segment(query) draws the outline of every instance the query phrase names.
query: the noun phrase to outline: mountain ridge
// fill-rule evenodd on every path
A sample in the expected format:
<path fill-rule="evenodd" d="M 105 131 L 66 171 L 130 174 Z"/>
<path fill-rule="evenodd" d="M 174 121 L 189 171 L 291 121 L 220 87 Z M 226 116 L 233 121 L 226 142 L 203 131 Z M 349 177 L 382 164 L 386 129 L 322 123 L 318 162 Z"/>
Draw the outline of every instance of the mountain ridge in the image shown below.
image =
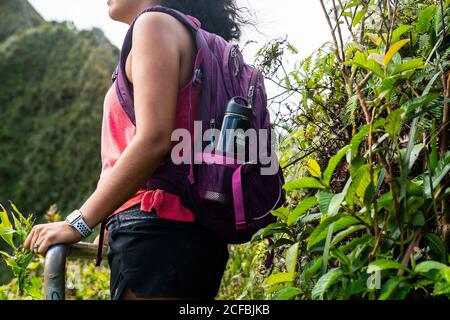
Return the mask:
<path fill-rule="evenodd" d="M 0 0 L 0 85 L 0 117 L 2 124 L 0 131 L 0 203 L 7 205 L 10 199 L 25 213 L 34 213 L 39 219 L 52 204 L 57 204 L 63 214 L 80 206 L 95 189 L 101 169 L 100 150 L 101 123 L 104 97 L 111 84 L 111 75 L 119 59 L 119 50 L 104 35 L 100 29 L 78 30 L 69 22 L 46 22 L 26 0 Z M 10 13 L 9 21 L 15 21 L 14 26 L 1 18 Z"/>

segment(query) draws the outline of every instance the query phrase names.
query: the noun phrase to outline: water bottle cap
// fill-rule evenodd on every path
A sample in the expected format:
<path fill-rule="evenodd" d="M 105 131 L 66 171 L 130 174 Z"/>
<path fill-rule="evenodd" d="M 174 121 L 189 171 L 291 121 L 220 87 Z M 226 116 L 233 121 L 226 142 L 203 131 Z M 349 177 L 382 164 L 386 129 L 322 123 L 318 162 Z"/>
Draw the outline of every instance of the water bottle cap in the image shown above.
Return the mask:
<path fill-rule="evenodd" d="M 228 103 L 226 109 L 226 113 L 232 113 L 241 115 L 248 118 L 251 118 L 252 114 L 252 110 L 248 103 L 246 99 L 238 96 L 239 97 L 233 97 Z"/>

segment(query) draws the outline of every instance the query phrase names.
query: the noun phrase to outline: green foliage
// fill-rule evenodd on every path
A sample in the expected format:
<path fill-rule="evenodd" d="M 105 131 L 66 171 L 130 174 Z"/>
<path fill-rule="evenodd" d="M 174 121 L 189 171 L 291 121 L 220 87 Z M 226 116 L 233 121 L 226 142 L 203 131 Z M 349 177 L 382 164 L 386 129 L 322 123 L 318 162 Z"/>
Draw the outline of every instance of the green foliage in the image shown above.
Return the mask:
<path fill-rule="evenodd" d="M 334 5 L 338 18 L 329 17 L 335 37 L 333 43 L 324 45 L 310 56 L 300 61 L 288 72 L 283 59 L 298 52 L 287 40 L 273 40 L 258 52 L 257 61 L 267 78 L 278 84 L 280 92 L 272 101 L 276 118 L 274 127 L 278 130 L 281 154 L 280 161 L 286 176 L 287 204 L 273 212 L 278 221 L 259 231 L 250 243 L 229 247 L 230 256 L 217 299 L 350 299 L 393 300 L 450 297 L 449 225 L 450 191 L 450 150 L 445 138 L 449 133 L 444 124 L 448 122 L 449 50 L 449 2 L 422 1 L 398 1 L 396 8 L 379 5 L 377 1 L 331 1 L 325 5 Z M 19 199 L 27 199 L 38 212 L 61 199 L 70 204 L 75 195 L 87 194 L 89 188 L 73 190 L 66 181 L 95 181 L 81 176 L 80 172 L 92 175 L 93 169 L 72 168 L 64 159 L 45 160 L 43 155 L 56 154 L 56 149 L 33 150 L 37 146 L 45 146 L 45 136 L 56 142 L 56 137 L 66 136 L 62 126 L 57 133 L 44 130 L 51 123 L 65 122 L 74 128 L 79 115 L 93 110 L 90 103 L 99 96 L 95 90 L 103 85 L 90 78 L 95 85 L 84 86 L 87 76 L 93 68 L 106 77 L 110 61 L 101 66 L 93 63 L 83 69 L 86 58 L 79 58 L 79 52 L 90 52 L 91 40 L 81 40 L 79 33 L 66 25 L 46 25 L 9 37 L 0 47 L 0 71 L 8 76 L 0 80 L 0 86 L 8 88 L 0 97 L 0 104 L 8 103 L 8 112 L 0 110 L 0 116 L 13 124 L 22 123 L 13 135 L 9 125 L 0 128 L 0 138 L 12 142 L 0 148 L 0 153 L 8 155 L 0 164 L 0 173 L 10 180 L 0 191 L 2 195 L 8 190 L 22 190 Z M 94 273 L 91 265 L 77 263 L 67 275 L 82 274 L 79 289 L 70 294 L 76 298 L 105 298 L 107 294 L 107 272 Z M 40 57 L 47 65 L 36 66 L 31 74 L 26 72 L 31 55 L 27 56 L 26 47 L 57 41 L 62 36 L 60 48 L 69 54 L 69 63 L 52 56 L 60 68 L 54 70 L 47 57 Z M 19 131 L 31 132 L 27 153 L 16 153 L 13 146 L 19 143 Z M 30 286 L 28 297 L 35 296 L 40 281 L 38 276 L 22 276 Z M 1 234 L 4 241 L 11 244 L 11 226 L 2 214 Z M 68 111 L 54 111 L 62 96 L 76 112 L 65 117 Z M 64 175 L 64 188 L 54 188 L 59 178 L 34 173 L 50 171 Z M 41 119 L 54 115 L 51 122 L 20 119 L 24 111 Z M 16 278 L 1 297 L 10 298 L 18 284 Z M 76 102 L 72 92 L 82 87 L 83 102 Z M 274 253 L 274 261 L 268 269 L 264 266 L 268 252 Z M 338 34 L 346 26 L 350 39 L 345 43 Z M 34 169 L 33 174 L 26 178 L 20 164 Z M 68 75 L 84 79 L 71 87 Z M 47 164 L 42 171 L 33 168 L 36 161 Z M 97 149 L 91 140 L 88 148 L 79 148 L 78 152 Z M 44 75 L 41 87 L 28 88 Z M 72 139 L 90 141 L 79 132 Z M 38 191 L 35 196 L 29 194 L 29 186 Z M 101 61 L 94 53 L 91 61 Z M 57 169 L 70 167 L 69 173 Z M 37 128 L 35 137 L 29 128 Z M 47 108 L 45 101 L 54 101 Z M 46 100 L 39 98 L 42 90 Z"/>
<path fill-rule="evenodd" d="M 23 244 L 34 223 L 33 216 L 29 215 L 26 219 L 13 203 L 11 203 L 12 211 L 8 214 L 5 209 L 1 206 L 3 210 L 0 214 L 0 236 L 5 242 L 9 244 L 12 253 L 7 253 L 0 250 L 0 256 L 6 263 L 13 273 L 14 279 L 7 284 L 0 286 L 0 300 L 38 300 L 42 299 L 43 271 L 44 258 L 24 249 Z M 69 260 L 66 267 L 67 272 L 66 281 L 66 299 L 83 300 L 100 300 L 109 299 L 109 283 L 110 271 L 103 263 L 100 267 L 95 267 L 94 261 L 75 261 Z M 56 222 L 60 216 L 59 210 L 54 205 L 46 214 L 48 221 Z"/>
<path fill-rule="evenodd" d="M 20 203 L 25 212 L 34 212 L 39 220 L 43 213 L 55 202 L 65 214 L 70 210 L 79 206 L 96 187 L 101 169 L 100 156 L 100 145 L 101 121 L 103 100 L 110 83 L 110 77 L 118 58 L 118 49 L 111 45 L 99 30 L 87 31 L 77 31 L 68 23 L 46 23 L 42 21 L 36 26 L 23 23 L 28 29 L 20 28 L 0 43 L 0 116 L 2 123 L 0 130 L 0 153 L 2 157 L 0 163 L 0 201 L 5 202 L 9 200 Z M 30 15 L 18 10 L 17 6 L 29 6 L 26 1 L 5 1 L 0 6 L 2 16 L 7 7 L 15 11 L 17 16 L 25 17 Z M 9 22 L 0 19 L 2 33 Z"/>
<path fill-rule="evenodd" d="M 449 2 L 444 3 L 444 10 L 430 1 L 420 4 L 408 1 L 399 1 L 395 19 L 374 2 L 362 5 L 354 1 L 342 1 L 340 20 L 335 27 L 336 42 L 328 51 L 322 48 L 301 64 L 303 68 L 289 74 L 299 87 L 287 89 L 287 94 L 297 94 L 300 113 L 292 112 L 292 127 L 282 139 L 281 150 L 288 155 L 296 154 L 300 163 L 293 169 L 289 168 L 290 161 L 285 161 L 289 201 L 283 209 L 283 219 L 258 233 L 257 238 L 287 239 L 299 246 L 298 267 L 294 276 L 289 271 L 288 263 L 281 253 L 275 257 L 275 264 L 280 271 L 269 276 L 266 282 L 273 297 L 287 297 L 293 299 L 392 299 L 450 297 L 448 278 L 449 272 L 447 224 L 450 198 L 449 166 L 449 144 L 441 141 L 449 132 L 443 129 L 445 120 L 442 108 L 448 108 L 446 86 L 450 65 L 442 57 L 448 50 L 449 27 L 444 32 L 443 25 L 448 24 Z M 349 44 L 339 43 L 338 29 L 347 25 L 353 41 Z M 307 155 L 302 162 L 301 153 Z"/>
<path fill-rule="evenodd" d="M 4 251 L 0 251 L 0 256 L 6 263 L 9 268 L 11 268 L 13 274 L 16 279 L 17 285 L 16 295 L 19 296 L 26 294 L 34 298 L 39 298 L 35 289 L 35 284 L 39 282 L 37 279 L 32 279 L 28 281 L 28 268 L 34 268 L 35 262 L 33 263 L 34 255 L 30 252 L 23 249 L 22 245 L 26 238 L 27 234 L 31 231 L 33 222 L 33 216 L 31 215 L 27 218 L 18 210 L 14 204 L 11 204 L 13 208 L 9 215 L 4 207 L 0 205 L 2 210 L 0 213 L 0 236 L 9 247 L 9 251 L 13 253 L 8 253 Z"/>

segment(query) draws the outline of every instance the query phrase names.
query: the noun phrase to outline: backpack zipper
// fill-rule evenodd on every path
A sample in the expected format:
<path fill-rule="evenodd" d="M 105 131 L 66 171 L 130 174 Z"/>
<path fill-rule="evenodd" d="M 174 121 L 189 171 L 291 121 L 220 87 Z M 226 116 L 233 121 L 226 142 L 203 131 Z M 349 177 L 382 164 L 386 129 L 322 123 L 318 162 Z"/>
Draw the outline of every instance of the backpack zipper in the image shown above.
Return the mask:
<path fill-rule="evenodd" d="M 115 70 L 112 75 L 111 80 L 113 82 L 117 79 L 118 75 L 119 64 L 118 66 L 117 64 L 117 68 L 116 66 Z"/>
<path fill-rule="evenodd" d="M 255 86 L 253 85 L 252 84 L 249 88 L 248 95 L 248 102 L 251 107 L 253 103 L 253 98 L 255 90 Z"/>
<path fill-rule="evenodd" d="M 249 88 L 247 94 L 247 100 L 249 104 L 252 108 L 252 113 L 255 118 L 256 116 L 256 111 L 253 107 L 253 103 L 255 98 L 255 93 L 257 89 L 256 87 L 259 73 L 258 70 L 259 69 L 254 68 L 252 71 L 251 78 L 250 76 Z"/>
<path fill-rule="evenodd" d="M 229 63 L 230 74 L 236 77 L 239 75 L 239 69 L 240 67 L 238 55 L 238 47 L 237 45 L 233 45 L 230 50 Z M 230 79 L 233 92 L 232 95 L 237 95 L 236 90 L 233 79 Z"/>
<path fill-rule="evenodd" d="M 234 70 L 233 75 L 236 77 L 239 73 L 239 59 L 237 59 L 238 52 L 236 51 L 238 50 L 237 45 L 236 45 L 231 48 L 231 57 L 233 60 L 234 66 Z"/>

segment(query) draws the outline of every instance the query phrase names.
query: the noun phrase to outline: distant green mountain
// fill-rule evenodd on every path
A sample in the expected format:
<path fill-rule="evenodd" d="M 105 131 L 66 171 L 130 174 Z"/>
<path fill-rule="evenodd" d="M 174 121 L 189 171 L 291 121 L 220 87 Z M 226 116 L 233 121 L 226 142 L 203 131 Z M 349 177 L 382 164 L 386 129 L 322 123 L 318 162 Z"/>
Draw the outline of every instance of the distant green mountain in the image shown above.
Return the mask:
<path fill-rule="evenodd" d="M 26 0 L 0 0 L 0 203 L 8 206 L 8 200 L 12 200 L 24 213 L 34 213 L 40 216 L 55 202 L 64 214 L 80 206 L 95 189 L 101 169 L 100 152 L 101 120 L 104 97 L 111 83 L 111 75 L 117 62 L 119 50 L 108 41 L 100 30 L 82 31 L 78 30 L 70 23 L 47 23 Z"/>
<path fill-rule="evenodd" d="M 4 40 L 9 36 L 14 33 L 30 28 L 37 26 L 45 22 L 44 20 L 29 3 L 25 0 L 0 0 L 0 42 Z"/>

